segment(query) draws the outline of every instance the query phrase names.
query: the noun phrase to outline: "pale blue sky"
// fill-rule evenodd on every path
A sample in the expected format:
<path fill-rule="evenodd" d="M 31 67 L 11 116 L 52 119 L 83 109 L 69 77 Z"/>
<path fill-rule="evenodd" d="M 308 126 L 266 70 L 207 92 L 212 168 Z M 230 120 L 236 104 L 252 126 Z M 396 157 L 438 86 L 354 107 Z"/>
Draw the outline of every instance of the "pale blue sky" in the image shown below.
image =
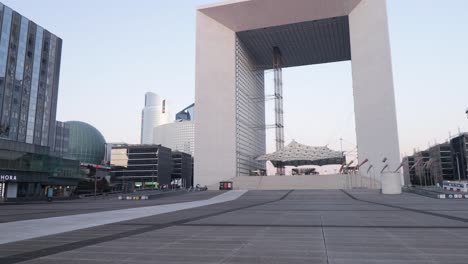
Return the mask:
<path fill-rule="evenodd" d="M 61 74 L 58 115 L 58 120 L 81 120 L 96 126 L 109 141 L 139 142 L 141 110 L 145 92 L 153 91 L 169 99 L 173 112 L 193 102 L 194 90 L 195 8 L 199 5 L 215 2 L 211 0 L 160 1 L 156 0 L 81 0 L 77 1 L 51 0 L 3 0 L 4 3 L 56 34 L 64 40 Z M 456 134 L 459 126 L 462 131 L 468 131 L 468 121 L 464 113 L 468 105 L 468 22 L 466 18 L 467 0 L 388 0 L 390 34 L 392 49 L 396 99 L 400 136 L 401 152 L 410 154 L 413 148 L 426 148 L 429 142 L 442 141 L 448 137 L 448 131 Z M 345 149 L 352 149 L 355 139 L 350 62 L 286 69 L 284 75 L 286 140 L 294 139 L 307 144 L 328 145 L 339 150 L 339 136 L 346 138 Z M 270 121 L 274 115 L 269 103 L 267 115 Z M 274 144 L 269 136 L 269 149 Z M 272 83 L 271 76 L 267 75 L 267 82 Z"/>

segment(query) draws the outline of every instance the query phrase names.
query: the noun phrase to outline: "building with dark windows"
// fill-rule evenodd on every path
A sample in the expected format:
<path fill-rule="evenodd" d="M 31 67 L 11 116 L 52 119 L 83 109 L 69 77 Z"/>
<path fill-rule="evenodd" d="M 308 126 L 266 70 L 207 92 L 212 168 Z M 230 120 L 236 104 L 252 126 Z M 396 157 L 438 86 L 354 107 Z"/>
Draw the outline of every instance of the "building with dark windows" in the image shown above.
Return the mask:
<path fill-rule="evenodd" d="M 62 40 L 50 32 L 0 2 L 0 154 L 0 199 L 40 199 L 47 195 L 62 196 L 67 196 L 71 194 L 79 181 L 79 161 L 66 158 L 68 150 L 68 129 L 66 125 L 56 121 L 57 103 L 61 56 Z"/>
<path fill-rule="evenodd" d="M 15 141 L 44 146 L 54 147 L 54 143 L 58 88 L 59 80 L 62 40 L 48 31 L 6 6 L 0 4 L 1 17 L 0 56 L 0 95 L 2 99 L 0 103 L 0 124 L 3 129 L 2 137 Z"/>
<path fill-rule="evenodd" d="M 452 138 L 450 142 L 452 147 L 453 163 L 455 178 L 457 180 L 468 180 L 468 133 L 465 133 L 453 138 Z"/>
<path fill-rule="evenodd" d="M 173 170 L 171 178 L 172 183 L 184 188 L 189 188 L 193 186 L 193 159 L 191 155 L 183 152 L 176 151 L 172 153 L 173 165 Z"/>
<path fill-rule="evenodd" d="M 450 142 L 447 142 L 430 147 L 428 150 L 417 152 L 413 156 L 403 157 L 403 168 L 405 179 L 409 178 L 411 184 L 418 185 L 434 185 L 438 183 L 441 185 L 443 181 L 464 181 L 468 180 L 468 170 L 467 166 L 468 160 L 468 134 L 464 133 L 451 139 Z"/>
<path fill-rule="evenodd" d="M 431 178 L 434 179 L 436 183 L 442 184 L 444 180 L 455 180 L 454 175 L 452 156 L 452 148 L 450 143 L 442 143 L 444 144 L 439 144 L 432 147 L 428 150 L 430 156 L 431 162 L 427 166 L 430 171 Z"/>
<path fill-rule="evenodd" d="M 91 125 L 84 122 L 76 121 L 69 121 L 64 124 L 68 126 L 69 132 L 69 149 L 68 154 L 71 158 L 79 160 L 82 163 L 95 164 L 100 165 L 104 163 L 105 158 L 105 154 L 106 142 L 104 136 L 100 132 L 100 131 Z"/>
<path fill-rule="evenodd" d="M 172 160 L 172 154 L 171 149 L 158 145 L 132 145 L 124 144 L 120 145 L 116 144 L 112 145 L 111 156 L 111 174 L 113 181 L 120 182 L 123 190 L 128 191 L 136 187 L 149 186 L 154 185 L 154 183 L 158 183 L 160 185 L 169 185 L 171 182 L 171 175 L 173 171 Z"/>
<path fill-rule="evenodd" d="M 195 104 L 191 104 L 191 105 L 185 108 L 176 114 L 175 120 L 178 121 L 182 120 L 186 121 L 190 121 L 194 120 Z"/>

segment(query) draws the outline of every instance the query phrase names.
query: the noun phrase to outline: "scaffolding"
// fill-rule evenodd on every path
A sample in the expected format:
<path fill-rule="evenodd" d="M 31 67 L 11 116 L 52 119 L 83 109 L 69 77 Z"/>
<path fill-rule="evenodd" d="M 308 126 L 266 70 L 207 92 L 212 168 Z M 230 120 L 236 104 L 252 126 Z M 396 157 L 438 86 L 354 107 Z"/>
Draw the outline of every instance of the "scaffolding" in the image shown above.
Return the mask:
<path fill-rule="evenodd" d="M 283 90 L 282 73 L 281 52 L 278 47 L 273 47 L 273 58 L 274 80 L 274 87 L 275 109 L 275 119 L 276 141 L 276 151 L 279 151 L 283 149 L 285 144 L 284 137 L 284 131 L 283 108 Z M 285 175 L 285 168 L 282 164 L 277 167 L 277 175 Z"/>

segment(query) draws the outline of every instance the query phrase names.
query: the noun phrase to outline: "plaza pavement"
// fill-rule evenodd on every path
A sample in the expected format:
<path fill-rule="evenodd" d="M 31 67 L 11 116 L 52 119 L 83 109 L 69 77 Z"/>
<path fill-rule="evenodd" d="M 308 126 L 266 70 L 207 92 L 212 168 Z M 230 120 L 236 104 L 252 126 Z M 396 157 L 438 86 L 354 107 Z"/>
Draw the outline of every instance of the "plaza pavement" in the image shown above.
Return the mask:
<path fill-rule="evenodd" d="M 384 196 L 371 190 L 285 190 L 281 191 L 249 191 L 235 200 L 189 209 L 154 215 L 0 245 L 0 263 L 81 263 L 236 263 L 464 263 L 468 262 L 468 250 L 466 243 L 468 236 L 468 200 L 439 200 L 407 193 L 396 196 Z M 157 204 L 174 203 L 174 199 L 207 200 L 221 193 L 207 192 L 160 199 Z M 18 222 L 14 218 L 15 210 L 22 212 L 20 206 L 15 206 L 7 213 L 2 213 L 0 221 L 6 216 L 9 224 Z M 81 204 L 69 203 L 64 211 L 85 207 Z M 109 206 L 119 206 L 118 201 L 108 201 Z M 147 206 L 155 206 L 156 201 L 147 201 Z M 60 214 L 60 208 L 50 208 L 56 211 L 55 216 Z M 10 206 L 0 206 L 1 212 Z M 106 206 L 104 200 L 100 206 Z M 94 202 L 89 202 L 90 208 Z"/>

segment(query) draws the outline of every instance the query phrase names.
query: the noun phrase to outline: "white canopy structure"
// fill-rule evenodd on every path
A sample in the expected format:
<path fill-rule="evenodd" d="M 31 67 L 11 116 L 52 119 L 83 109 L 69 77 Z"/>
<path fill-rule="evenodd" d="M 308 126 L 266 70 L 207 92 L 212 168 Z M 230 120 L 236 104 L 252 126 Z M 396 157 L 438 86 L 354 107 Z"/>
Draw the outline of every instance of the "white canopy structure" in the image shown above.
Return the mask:
<path fill-rule="evenodd" d="M 344 155 L 340 152 L 329 149 L 327 146 L 321 147 L 316 147 L 304 145 L 293 141 L 283 149 L 270 154 L 263 155 L 255 159 L 261 161 L 271 161 L 275 167 L 280 166 L 295 166 L 314 165 L 318 166 L 329 165 L 335 165 L 333 164 L 341 165 L 345 159 Z"/>

